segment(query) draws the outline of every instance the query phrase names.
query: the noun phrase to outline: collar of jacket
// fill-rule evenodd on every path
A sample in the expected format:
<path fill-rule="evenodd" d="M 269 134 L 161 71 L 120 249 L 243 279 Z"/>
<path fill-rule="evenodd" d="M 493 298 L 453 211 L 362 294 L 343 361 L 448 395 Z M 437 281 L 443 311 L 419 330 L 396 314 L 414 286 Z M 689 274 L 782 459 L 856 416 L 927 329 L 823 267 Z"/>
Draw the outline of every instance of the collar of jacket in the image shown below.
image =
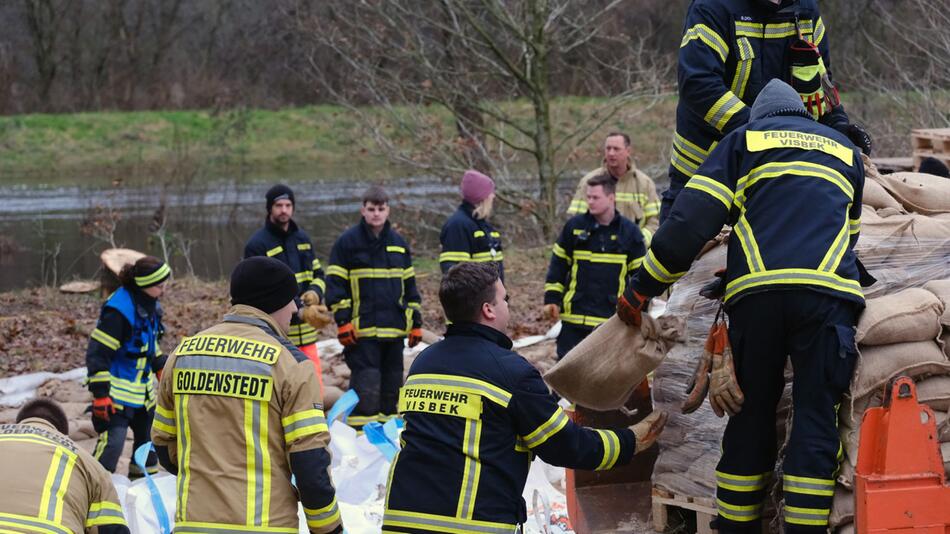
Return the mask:
<path fill-rule="evenodd" d="M 625 172 L 620 176 L 614 176 L 609 170 L 606 161 L 606 159 L 602 160 L 601 170 L 605 173 L 609 174 L 613 177 L 619 181 L 624 180 L 626 177 L 635 175 L 636 167 L 632 159 L 628 157 L 627 160 L 627 168 Z"/>
<path fill-rule="evenodd" d="M 56 434 L 60 434 L 60 432 L 48 421 L 42 418 L 36 417 L 29 417 L 16 424 L 27 425 L 43 429 Z"/>
<path fill-rule="evenodd" d="M 798 3 L 798 0 L 781 0 L 779 4 L 776 4 L 769 0 L 754 0 L 752 3 L 770 12 L 776 12 L 780 10 L 788 7 Z"/>
<path fill-rule="evenodd" d="M 468 201 L 464 201 L 460 204 L 459 209 L 466 213 L 470 217 L 474 219 L 473 213 L 475 206 Z"/>
<path fill-rule="evenodd" d="M 448 326 L 446 333 L 446 337 L 453 336 L 475 336 L 484 338 L 498 345 L 503 348 L 510 350 L 513 345 L 512 340 L 505 334 L 491 327 L 476 323 L 465 322 L 461 323 L 453 323 Z"/>
<path fill-rule="evenodd" d="M 385 239 L 389 232 L 391 225 L 389 219 L 385 222 L 383 227 L 378 236 L 374 234 L 370 226 L 362 216 L 360 222 L 360 226 L 367 238 L 371 243 L 378 239 L 383 240 Z"/>
<path fill-rule="evenodd" d="M 131 287 L 126 286 L 126 288 L 131 296 L 136 308 L 141 308 L 147 315 L 151 315 L 155 314 L 158 308 L 158 300 L 148 295 L 133 283 Z"/>
<path fill-rule="evenodd" d="M 769 113 L 751 122 L 754 122 L 779 116 L 800 117 L 811 120 L 813 119 L 809 112 L 803 108 L 782 108 Z"/>
<path fill-rule="evenodd" d="M 621 215 L 619 211 L 615 207 L 614 212 L 614 216 L 609 224 L 605 225 L 601 225 L 591 213 L 588 209 L 584 214 L 587 226 L 590 230 L 596 227 L 612 227 L 619 224 Z"/>
<path fill-rule="evenodd" d="M 275 333 L 283 338 L 286 338 L 287 334 L 283 329 L 279 327 L 275 320 L 268 314 L 252 306 L 241 304 L 234 305 L 228 310 L 227 315 L 237 315 L 261 320 L 265 322 Z"/>
<path fill-rule="evenodd" d="M 290 219 L 287 231 L 285 231 L 278 225 L 271 221 L 269 215 L 265 217 L 265 228 L 271 233 L 278 237 L 283 238 L 295 233 L 298 231 L 298 227 L 293 219 Z"/>

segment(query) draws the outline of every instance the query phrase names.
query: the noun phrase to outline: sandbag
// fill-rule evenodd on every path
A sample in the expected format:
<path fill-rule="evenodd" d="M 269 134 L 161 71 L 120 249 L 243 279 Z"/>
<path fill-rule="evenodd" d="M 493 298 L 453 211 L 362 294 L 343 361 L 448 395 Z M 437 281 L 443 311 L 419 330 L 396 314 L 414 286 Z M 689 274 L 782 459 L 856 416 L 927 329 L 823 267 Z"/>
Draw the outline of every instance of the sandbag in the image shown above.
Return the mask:
<path fill-rule="evenodd" d="M 888 380 L 901 374 L 914 378 L 932 375 L 950 375 L 950 363 L 936 341 L 919 341 L 917 342 L 858 347 L 860 355 L 850 389 L 852 398 L 861 398 L 877 391 L 882 391 Z"/>
<path fill-rule="evenodd" d="M 866 307 L 859 320 L 855 337 L 857 343 L 870 346 L 937 339 L 940 333 L 940 317 L 944 310 L 944 306 L 934 294 L 922 288 L 911 288 L 889 295 L 867 300 Z"/>
<path fill-rule="evenodd" d="M 564 358 L 543 375 L 548 385 L 564 398 L 591 409 L 607 411 L 617 409 L 624 405 L 634 390 L 663 360 L 672 342 L 679 335 L 672 331 L 661 331 L 656 320 L 644 313 L 641 328 L 631 328 L 614 315 L 566 354 Z"/>
<path fill-rule="evenodd" d="M 933 280 L 928 282 L 923 285 L 923 289 L 930 291 L 941 301 L 944 306 L 944 311 L 940 318 L 940 323 L 946 328 L 950 328 L 950 279 L 944 280 Z"/>
<path fill-rule="evenodd" d="M 924 379 L 916 384 L 918 401 L 929 406 L 935 411 L 946 412 L 950 407 L 950 376 L 935 376 Z"/>
<path fill-rule="evenodd" d="M 887 192 L 908 211 L 925 215 L 929 215 L 950 212 L 950 180 L 930 174 L 911 172 L 898 172 L 893 174 L 883 175 L 877 179 Z"/>
<path fill-rule="evenodd" d="M 829 525 L 834 528 L 844 524 L 851 523 L 854 521 L 855 508 L 854 495 L 852 491 L 837 485 L 834 494 L 831 511 L 829 518 Z"/>
<path fill-rule="evenodd" d="M 841 526 L 836 529 L 835 534 L 855 534 L 856 530 L 855 524 L 853 522 Z"/>
<path fill-rule="evenodd" d="M 867 179 L 864 183 L 862 202 L 864 206 L 870 206 L 876 209 L 888 208 L 892 208 L 904 211 L 900 203 L 896 200 L 876 181 L 872 179 Z"/>
<path fill-rule="evenodd" d="M 325 411 L 329 410 L 343 394 L 343 391 L 339 388 L 335 386 L 329 386 L 325 385 L 323 389 L 323 403 Z"/>

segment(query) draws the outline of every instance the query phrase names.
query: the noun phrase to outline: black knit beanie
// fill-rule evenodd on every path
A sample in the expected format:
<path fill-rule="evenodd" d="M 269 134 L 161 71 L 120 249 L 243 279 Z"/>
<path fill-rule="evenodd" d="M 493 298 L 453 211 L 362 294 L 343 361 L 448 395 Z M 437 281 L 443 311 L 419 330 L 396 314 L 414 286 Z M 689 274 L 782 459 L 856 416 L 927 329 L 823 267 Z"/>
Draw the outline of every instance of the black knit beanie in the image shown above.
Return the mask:
<path fill-rule="evenodd" d="M 243 304 L 254 307 L 266 313 L 272 313 L 282 308 L 295 298 L 298 292 L 298 286 L 294 274 L 288 266 L 280 261 L 269 257 L 259 256 L 245 259 L 236 266 L 231 275 L 230 284 L 231 305 Z"/>
<path fill-rule="evenodd" d="M 270 214 L 272 206 L 277 200 L 288 199 L 293 204 L 295 204 L 295 199 L 293 190 L 284 184 L 278 184 L 271 187 L 266 194 L 266 209 L 268 214 Z"/>
<path fill-rule="evenodd" d="M 918 170 L 918 172 L 930 174 L 946 178 L 950 178 L 950 168 L 935 158 L 931 157 L 927 157 L 922 160 Z"/>

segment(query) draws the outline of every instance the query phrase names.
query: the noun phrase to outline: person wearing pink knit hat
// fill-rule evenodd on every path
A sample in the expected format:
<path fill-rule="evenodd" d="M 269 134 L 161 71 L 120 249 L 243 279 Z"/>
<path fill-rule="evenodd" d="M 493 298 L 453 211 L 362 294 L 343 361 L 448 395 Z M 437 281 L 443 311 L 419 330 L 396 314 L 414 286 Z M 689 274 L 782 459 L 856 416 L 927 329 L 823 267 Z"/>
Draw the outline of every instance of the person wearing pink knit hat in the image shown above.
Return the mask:
<path fill-rule="evenodd" d="M 495 183 L 490 177 L 476 170 L 470 169 L 463 174 L 461 184 L 462 203 L 452 216 L 448 218 L 441 231 L 440 238 L 442 249 L 439 260 L 442 273 L 446 273 L 455 263 L 466 262 L 494 262 L 503 281 L 504 277 L 501 235 L 487 220 L 491 213 L 495 194 Z"/>

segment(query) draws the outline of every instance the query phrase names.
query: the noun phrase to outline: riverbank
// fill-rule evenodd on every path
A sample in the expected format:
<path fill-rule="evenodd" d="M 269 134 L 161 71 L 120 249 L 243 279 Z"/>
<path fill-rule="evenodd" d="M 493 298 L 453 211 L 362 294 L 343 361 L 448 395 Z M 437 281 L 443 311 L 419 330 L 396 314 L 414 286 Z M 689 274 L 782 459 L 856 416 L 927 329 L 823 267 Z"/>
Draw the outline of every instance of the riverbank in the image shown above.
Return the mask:
<path fill-rule="evenodd" d="M 85 365 L 85 353 L 90 333 L 95 326 L 102 301 L 98 294 L 75 295 L 61 293 L 52 287 L 37 287 L 0 293 L 0 378 L 41 371 L 64 372 Z M 166 352 L 173 350 L 181 337 L 191 335 L 216 323 L 228 308 L 228 282 L 224 280 L 203 280 L 192 276 L 172 280 L 162 304 L 165 310 L 166 335 L 161 344 Z M 535 248 L 506 250 L 506 275 L 510 296 L 511 322 L 508 334 L 514 338 L 543 333 L 554 323 L 542 319 L 540 311 L 543 297 L 543 287 L 549 252 L 545 246 Z M 417 281 L 423 300 L 424 327 L 440 335 L 444 330 L 444 318 L 438 300 L 438 286 L 441 276 L 436 262 L 421 262 L 416 265 Z M 332 325 L 322 332 L 321 339 L 334 337 L 336 333 Z"/>

